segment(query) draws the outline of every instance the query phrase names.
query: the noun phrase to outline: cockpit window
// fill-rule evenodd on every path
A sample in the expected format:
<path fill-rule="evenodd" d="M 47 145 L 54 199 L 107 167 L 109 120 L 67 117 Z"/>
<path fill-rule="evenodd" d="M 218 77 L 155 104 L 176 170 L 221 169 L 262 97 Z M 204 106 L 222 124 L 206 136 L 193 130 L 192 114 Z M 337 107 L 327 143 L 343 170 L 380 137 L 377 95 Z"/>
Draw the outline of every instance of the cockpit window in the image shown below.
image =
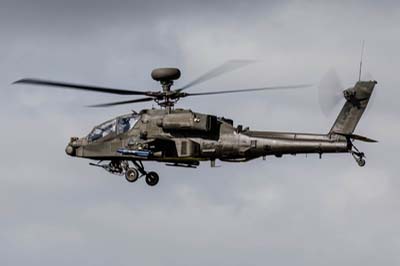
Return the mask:
<path fill-rule="evenodd" d="M 112 133 L 116 131 L 116 124 L 117 120 L 115 118 L 114 120 L 108 121 L 94 128 L 90 134 L 89 134 L 88 138 L 90 141 L 94 141 L 107 136 Z"/>
<path fill-rule="evenodd" d="M 88 140 L 91 141 L 95 141 L 99 139 L 103 138 L 113 133 L 118 134 L 124 133 L 130 130 L 136 123 L 139 117 L 138 115 L 132 114 L 128 114 L 130 115 L 125 115 L 109 121 L 105 122 L 102 124 L 98 126 L 96 126 L 88 136 Z"/>
<path fill-rule="evenodd" d="M 118 118 L 117 129 L 117 134 L 125 133 L 126 132 L 130 130 L 136 123 L 139 117 L 139 116 L 134 114 L 130 114 L 128 115 L 122 116 Z"/>

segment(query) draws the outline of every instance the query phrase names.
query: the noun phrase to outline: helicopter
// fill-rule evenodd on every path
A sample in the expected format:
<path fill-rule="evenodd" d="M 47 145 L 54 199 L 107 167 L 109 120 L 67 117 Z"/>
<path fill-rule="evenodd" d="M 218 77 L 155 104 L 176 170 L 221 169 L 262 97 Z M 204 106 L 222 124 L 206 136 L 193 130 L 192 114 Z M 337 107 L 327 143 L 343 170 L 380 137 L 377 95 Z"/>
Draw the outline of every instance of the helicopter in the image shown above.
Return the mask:
<path fill-rule="evenodd" d="M 365 154 L 356 148 L 353 141 L 376 142 L 378 141 L 354 133 L 356 127 L 365 110 L 377 82 L 373 80 L 365 81 L 358 80 L 353 87 L 342 90 L 342 96 L 345 102 L 330 131 L 322 134 L 267 131 L 254 131 L 239 125 L 235 126 L 232 119 L 196 112 L 189 109 L 174 108 L 179 99 L 187 97 L 260 91 L 308 88 L 313 85 L 305 84 L 232 90 L 197 92 L 188 92 L 189 88 L 211 79 L 249 64 L 248 60 L 232 60 L 208 72 L 182 87 L 173 90 L 174 82 L 181 77 L 180 69 L 171 67 L 154 69 L 150 76 L 161 85 L 162 90 L 130 90 L 54 81 L 32 78 L 26 78 L 15 81 L 14 84 L 23 84 L 55 87 L 129 96 L 135 95 L 143 97 L 129 100 L 92 105 L 89 107 L 108 107 L 120 105 L 154 101 L 158 104 L 159 108 L 144 109 L 139 112 L 132 111 L 131 113 L 118 116 L 94 127 L 90 133 L 83 137 L 71 137 L 65 151 L 67 155 L 79 158 L 84 158 L 98 161 L 89 165 L 100 167 L 113 174 L 123 176 L 129 182 L 134 182 L 143 176 L 150 187 L 159 183 L 159 175 L 153 171 L 147 171 L 143 164 L 146 160 L 164 163 L 169 166 L 196 168 L 203 161 L 210 161 L 211 168 L 216 166 L 216 160 L 227 162 L 246 162 L 260 157 L 275 156 L 279 158 L 285 155 L 310 154 L 339 153 L 350 153 L 361 168 L 365 165 Z"/>

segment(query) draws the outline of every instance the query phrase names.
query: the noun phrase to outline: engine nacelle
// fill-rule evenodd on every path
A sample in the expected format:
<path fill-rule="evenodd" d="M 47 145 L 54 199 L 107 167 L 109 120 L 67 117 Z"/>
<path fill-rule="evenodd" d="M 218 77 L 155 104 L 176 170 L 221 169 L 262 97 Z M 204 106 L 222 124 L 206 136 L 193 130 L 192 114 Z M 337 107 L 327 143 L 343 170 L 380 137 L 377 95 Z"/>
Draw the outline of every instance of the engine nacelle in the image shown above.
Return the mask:
<path fill-rule="evenodd" d="M 165 130 L 170 131 L 192 131 L 209 132 L 215 129 L 216 124 L 217 120 L 215 116 L 201 114 L 189 112 L 185 113 L 177 113 L 169 114 L 160 119 L 157 124 Z"/>

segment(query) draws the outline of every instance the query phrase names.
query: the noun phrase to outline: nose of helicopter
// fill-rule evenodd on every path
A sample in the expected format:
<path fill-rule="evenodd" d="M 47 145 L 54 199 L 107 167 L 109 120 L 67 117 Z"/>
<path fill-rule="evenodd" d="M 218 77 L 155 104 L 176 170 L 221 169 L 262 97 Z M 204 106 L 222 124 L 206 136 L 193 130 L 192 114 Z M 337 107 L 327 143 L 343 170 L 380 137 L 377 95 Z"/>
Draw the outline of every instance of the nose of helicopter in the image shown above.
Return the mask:
<path fill-rule="evenodd" d="M 82 152 L 82 144 L 83 146 L 82 140 L 76 137 L 71 137 L 71 138 L 65 150 L 66 154 L 70 156 L 80 156 L 80 155 Z"/>
<path fill-rule="evenodd" d="M 65 150 L 66 154 L 71 155 L 69 156 L 74 156 L 75 154 L 75 148 L 73 147 L 69 144 L 68 144 Z"/>

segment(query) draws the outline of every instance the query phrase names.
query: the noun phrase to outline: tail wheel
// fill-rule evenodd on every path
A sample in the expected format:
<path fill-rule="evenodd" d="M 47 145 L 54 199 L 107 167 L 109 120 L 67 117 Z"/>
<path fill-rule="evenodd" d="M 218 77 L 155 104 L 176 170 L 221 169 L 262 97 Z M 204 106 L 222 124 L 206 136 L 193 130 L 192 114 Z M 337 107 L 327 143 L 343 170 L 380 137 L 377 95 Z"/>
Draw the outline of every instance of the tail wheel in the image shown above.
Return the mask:
<path fill-rule="evenodd" d="M 361 158 L 358 160 L 357 161 L 358 165 L 361 167 L 365 166 L 366 162 L 365 159 Z"/>
<path fill-rule="evenodd" d="M 159 175 L 155 172 L 149 172 L 148 174 L 147 172 L 146 179 L 145 177 L 146 183 L 150 186 L 154 186 L 158 184 L 159 180 Z"/>
<path fill-rule="evenodd" d="M 139 175 L 139 173 L 137 169 L 133 168 L 128 168 L 125 173 L 125 177 L 127 181 L 133 183 L 131 182 L 135 182 L 138 179 Z"/>
<path fill-rule="evenodd" d="M 353 157 L 356 161 L 357 163 L 360 167 L 364 167 L 366 163 L 365 159 L 365 155 L 364 153 L 359 151 L 354 145 L 354 144 L 350 142 L 351 148 L 354 150 L 351 150 L 351 153 Z"/>

